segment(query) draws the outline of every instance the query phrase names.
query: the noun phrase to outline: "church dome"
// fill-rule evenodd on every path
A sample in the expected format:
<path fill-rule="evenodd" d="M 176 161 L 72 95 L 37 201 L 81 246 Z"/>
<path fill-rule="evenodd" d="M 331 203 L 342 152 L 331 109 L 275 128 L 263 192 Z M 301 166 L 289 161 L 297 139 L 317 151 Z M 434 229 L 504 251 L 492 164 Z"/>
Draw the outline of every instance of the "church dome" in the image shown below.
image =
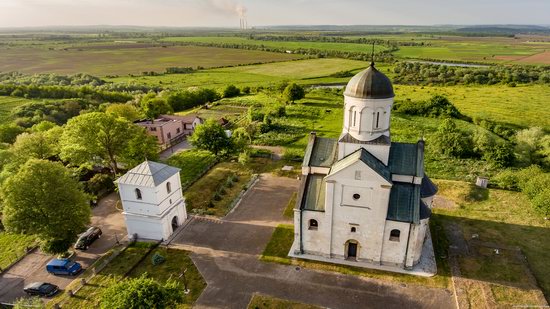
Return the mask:
<path fill-rule="evenodd" d="M 393 87 L 391 82 L 387 76 L 375 68 L 373 62 L 369 67 L 355 75 L 347 84 L 344 94 L 345 96 L 363 99 L 385 99 L 394 97 Z"/>

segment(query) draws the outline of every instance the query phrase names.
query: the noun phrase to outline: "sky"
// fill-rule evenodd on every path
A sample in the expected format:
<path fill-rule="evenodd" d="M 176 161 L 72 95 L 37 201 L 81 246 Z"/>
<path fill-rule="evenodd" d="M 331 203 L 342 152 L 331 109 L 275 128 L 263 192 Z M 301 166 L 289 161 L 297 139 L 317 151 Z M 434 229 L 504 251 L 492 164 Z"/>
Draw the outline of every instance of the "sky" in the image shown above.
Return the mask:
<path fill-rule="evenodd" d="M 154 26 L 203 27 L 239 27 L 239 12 L 246 13 L 249 26 L 284 25 L 381 25 L 489 24 L 550 24 L 550 0 L 312 0 L 0 0 L 0 27 L 50 26 L 71 25 L 131 25 Z"/>

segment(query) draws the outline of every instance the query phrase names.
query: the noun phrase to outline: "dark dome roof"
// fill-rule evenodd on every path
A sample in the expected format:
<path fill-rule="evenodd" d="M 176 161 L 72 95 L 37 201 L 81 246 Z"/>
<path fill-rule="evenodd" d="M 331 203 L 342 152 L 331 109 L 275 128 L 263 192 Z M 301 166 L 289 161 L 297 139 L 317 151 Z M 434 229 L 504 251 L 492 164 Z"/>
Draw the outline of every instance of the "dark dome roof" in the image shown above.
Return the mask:
<path fill-rule="evenodd" d="M 365 99 L 385 99 L 395 97 L 393 90 L 392 84 L 388 77 L 374 67 L 374 62 L 369 67 L 355 75 L 348 83 L 345 90 L 344 95 L 351 97 Z"/>

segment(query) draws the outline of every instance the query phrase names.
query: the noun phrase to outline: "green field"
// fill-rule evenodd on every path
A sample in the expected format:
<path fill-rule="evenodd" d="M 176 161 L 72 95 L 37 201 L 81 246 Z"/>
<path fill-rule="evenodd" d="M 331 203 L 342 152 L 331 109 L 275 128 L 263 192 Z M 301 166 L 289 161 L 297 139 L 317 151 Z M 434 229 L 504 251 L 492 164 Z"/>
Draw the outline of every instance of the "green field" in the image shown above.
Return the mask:
<path fill-rule="evenodd" d="M 167 67 L 214 67 L 289 60 L 303 57 L 304 56 L 249 50 L 242 50 L 221 48 L 192 46 L 144 47 L 130 48 L 126 45 L 119 46 L 115 44 L 99 47 L 60 49 L 49 49 L 32 47 L 18 48 L 0 48 L 0 72 L 19 71 L 25 73 L 52 73 L 65 74 L 86 73 L 99 76 L 114 75 L 139 74 L 145 71 L 164 72 Z"/>
<path fill-rule="evenodd" d="M 12 110 L 17 107 L 26 103 L 33 102 L 33 100 L 29 100 L 24 98 L 16 97 L 14 97 L 0 96 L 0 122 L 5 121 L 8 117 Z"/>
<path fill-rule="evenodd" d="M 240 37 L 169 37 L 161 40 L 164 42 L 180 42 L 203 43 L 230 44 L 253 45 L 272 48 L 282 48 L 290 50 L 305 49 L 312 49 L 336 51 L 349 52 L 355 52 L 370 53 L 372 49 L 372 45 L 368 44 L 344 43 L 319 42 L 299 41 L 278 41 L 256 40 Z M 376 52 L 386 50 L 386 47 L 378 45 L 374 47 Z"/>
<path fill-rule="evenodd" d="M 198 86 L 217 88 L 223 88 L 229 84 L 254 87 L 257 86 L 265 86 L 287 80 L 294 80 L 304 84 L 331 83 L 346 83 L 350 78 L 336 78 L 328 76 L 341 71 L 357 71 L 368 66 L 367 62 L 353 60 L 330 58 L 324 59 L 312 59 L 235 67 L 205 70 L 200 71 L 188 74 L 172 74 L 159 76 L 122 77 L 108 79 L 109 81 L 118 82 L 123 82 L 134 81 L 143 84 L 177 89 Z M 390 68 L 382 65 L 379 67 L 387 72 Z"/>
<path fill-rule="evenodd" d="M 396 96 L 396 100 L 403 100 L 410 99 L 413 101 L 422 100 L 426 100 L 435 94 L 440 94 L 444 95 L 463 113 L 471 117 L 480 117 L 500 122 L 504 122 L 525 127 L 538 126 L 546 129 L 550 129 L 550 110 L 548 107 L 550 100 L 550 86 L 540 85 L 522 85 L 515 87 L 510 87 L 502 85 L 482 86 L 416 86 L 394 85 Z"/>

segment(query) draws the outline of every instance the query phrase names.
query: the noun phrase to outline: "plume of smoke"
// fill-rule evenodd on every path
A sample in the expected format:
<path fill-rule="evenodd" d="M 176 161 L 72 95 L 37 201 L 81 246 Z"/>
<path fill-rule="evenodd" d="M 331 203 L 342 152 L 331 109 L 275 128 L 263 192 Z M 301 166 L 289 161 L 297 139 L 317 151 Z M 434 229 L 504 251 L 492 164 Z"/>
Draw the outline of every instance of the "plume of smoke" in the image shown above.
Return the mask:
<path fill-rule="evenodd" d="M 241 18 L 244 18 L 246 14 L 247 10 L 247 8 L 243 5 L 234 1 L 230 0 L 208 0 L 208 4 L 214 9 L 219 11 L 225 13 L 236 15 Z"/>

